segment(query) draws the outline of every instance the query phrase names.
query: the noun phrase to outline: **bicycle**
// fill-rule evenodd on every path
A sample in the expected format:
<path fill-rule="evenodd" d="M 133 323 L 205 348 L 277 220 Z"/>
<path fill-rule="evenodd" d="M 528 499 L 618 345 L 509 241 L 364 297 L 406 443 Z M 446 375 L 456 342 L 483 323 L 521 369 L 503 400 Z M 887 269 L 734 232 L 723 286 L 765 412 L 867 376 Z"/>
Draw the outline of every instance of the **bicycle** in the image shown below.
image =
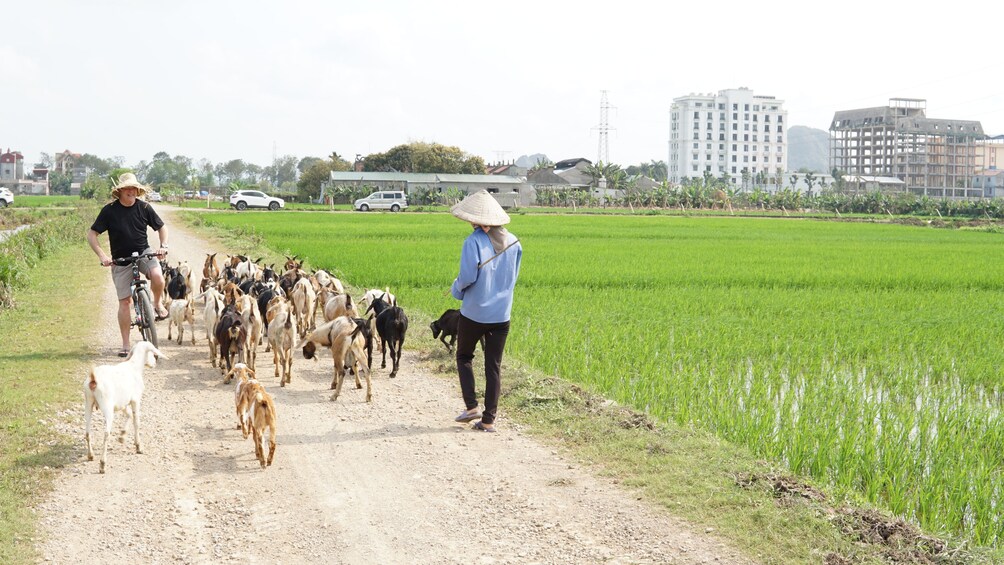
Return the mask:
<path fill-rule="evenodd" d="M 159 348 L 157 333 L 155 325 L 155 313 L 152 296 L 147 280 L 142 277 L 137 263 L 141 259 L 158 257 L 156 253 L 139 254 L 138 252 L 133 252 L 131 257 L 112 259 L 113 263 L 120 266 L 132 266 L 132 301 L 135 312 L 135 316 L 132 321 L 131 326 L 136 326 L 140 331 L 142 338 Z"/>

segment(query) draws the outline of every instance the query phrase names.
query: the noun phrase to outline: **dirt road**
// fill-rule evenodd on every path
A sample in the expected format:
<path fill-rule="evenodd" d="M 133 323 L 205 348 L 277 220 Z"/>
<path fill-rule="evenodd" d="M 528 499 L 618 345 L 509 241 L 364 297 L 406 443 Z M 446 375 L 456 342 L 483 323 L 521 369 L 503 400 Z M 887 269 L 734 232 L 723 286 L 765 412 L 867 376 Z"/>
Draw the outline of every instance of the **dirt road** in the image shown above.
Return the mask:
<path fill-rule="evenodd" d="M 98 461 L 85 461 L 82 409 L 76 406 L 55 417 L 60 431 L 81 438 L 76 460 L 61 474 L 50 497 L 38 507 L 41 525 L 39 549 L 47 563 L 466 563 L 746 563 L 750 561 L 712 536 L 638 500 L 636 495 L 586 471 L 522 434 L 501 414 L 498 434 L 485 434 L 451 421 L 462 405 L 457 384 L 419 368 L 417 351 L 406 350 L 399 375 L 393 380 L 375 362 L 373 403 L 348 383 L 339 400 L 330 401 L 331 355 L 325 351 L 318 363 L 295 354 L 293 383 L 282 389 L 273 377 L 271 354 L 259 349 L 258 375 L 276 400 L 279 425 L 278 446 L 273 466 L 260 470 L 250 442 L 235 427 L 232 385 L 224 385 L 219 370 L 210 366 L 204 328 L 197 320 L 195 345 L 167 343 L 167 321 L 157 323 L 163 351 L 171 357 L 146 373 L 141 432 L 146 452 L 133 453 L 131 431 L 125 443 L 110 442 L 107 474 L 98 474 Z M 171 263 L 186 260 L 200 271 L 206 252 L 224 252 L 183 229 L 169 206 L 158 206 L 171 230 Z M 110 281 L 99 304 L 104 322 L 93 330 L 101 351 L 99 363 L 117 362 L 118 338 L 114 320 L 115 300 Z M 99 413 L 93 425 L 104 426 Z"/>

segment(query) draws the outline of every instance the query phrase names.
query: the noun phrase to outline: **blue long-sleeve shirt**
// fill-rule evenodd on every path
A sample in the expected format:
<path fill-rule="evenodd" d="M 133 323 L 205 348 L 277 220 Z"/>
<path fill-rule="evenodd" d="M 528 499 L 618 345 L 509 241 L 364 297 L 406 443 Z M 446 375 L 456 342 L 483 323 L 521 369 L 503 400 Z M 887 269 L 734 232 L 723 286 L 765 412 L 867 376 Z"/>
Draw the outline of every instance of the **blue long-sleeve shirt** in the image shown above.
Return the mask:
<path fill-rule="evenodd" d="M 488 235 L 478 227 L 464 242 L 461 253 L 459 274 L 451 286 L 451 293 L 454 298 L 462 300 L 461 313 L 467 318 L 480 323 L 500 323 L 509 321 L 513 302 L 513 290 L 518 277 L 522 254 L 521 244 L 517 242 L 497 257 L 478 269 L 478 264 L 491 258 L 495 253 Z M 510 232 L 507 238 L 506 245 L 513 243 L 517 238 Z"/>

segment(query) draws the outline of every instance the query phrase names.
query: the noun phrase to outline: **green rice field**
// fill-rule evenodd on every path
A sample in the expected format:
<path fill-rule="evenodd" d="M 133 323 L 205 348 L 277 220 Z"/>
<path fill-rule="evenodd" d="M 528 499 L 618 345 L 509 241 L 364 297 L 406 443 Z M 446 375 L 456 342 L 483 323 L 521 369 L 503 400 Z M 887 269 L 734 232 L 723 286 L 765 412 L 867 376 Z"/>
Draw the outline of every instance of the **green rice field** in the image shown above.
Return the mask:
<path fill-rule="evenodd" d="M 515 215 L 509 228 L 521 238 L 524 254 L 507 353 L 549 375 L 556 375 L 666 421 L 707 429 L 764 457 L 885 507 L 931 531 L 967 537 L 979 545 L 998 546 L 1004 534 L 1004 426 L 1001 419 L 1004 322 L 1004 236 L 996 233 L 881 224 L 779 219 Z M 456 275 L 461 243 L 471 226 L 444 214 L 374 214 L 287 212 L 271 214 L 207 214 L 202 222 L 261 236 L 270 248 L 307 257 L 309 267 L 325 267 L 357 289 L 388 286 L 409 315 L 433 317 L 459 304 L 444 294 Z"/>

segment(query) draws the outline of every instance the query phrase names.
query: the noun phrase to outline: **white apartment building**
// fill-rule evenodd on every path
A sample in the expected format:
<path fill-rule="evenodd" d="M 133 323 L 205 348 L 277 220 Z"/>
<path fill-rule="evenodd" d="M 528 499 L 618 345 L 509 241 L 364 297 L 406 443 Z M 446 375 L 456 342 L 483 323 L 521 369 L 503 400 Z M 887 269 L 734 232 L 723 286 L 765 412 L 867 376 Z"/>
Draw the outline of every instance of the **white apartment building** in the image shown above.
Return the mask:
<path fill-rule="evenodd" d="M 759 174 L 773 178 L 787 170 L 787 112 L 783 107 L 783 102 L 772 96 L 757 96 L 749 88 L 743 88 L 722 90 L 716 94 L 692 94 L 674 99 L 670 112 L 670 128 L 668 174 L 669 181 L 678 183 L 687 178 L 701 178 L 707 172 L 718 179 L 727 174 L 735 185 L 742 186 L 745 171 L 750 182 Z"/>

